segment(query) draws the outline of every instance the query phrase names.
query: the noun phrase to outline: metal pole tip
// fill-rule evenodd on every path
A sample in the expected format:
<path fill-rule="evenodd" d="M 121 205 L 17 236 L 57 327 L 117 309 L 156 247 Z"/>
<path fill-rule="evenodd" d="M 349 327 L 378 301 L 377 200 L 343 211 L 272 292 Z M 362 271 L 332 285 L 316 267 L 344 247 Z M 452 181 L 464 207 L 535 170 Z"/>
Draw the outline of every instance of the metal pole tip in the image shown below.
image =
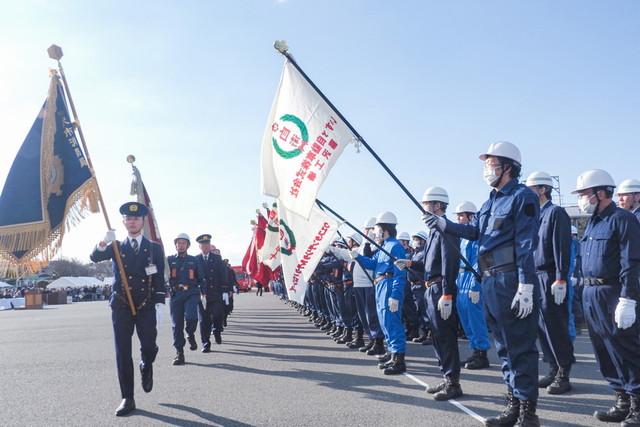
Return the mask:
<path fill-rule="evenodd" d="M 288 50 L 289 49 L 287 45 L 285 40 L 278 40 L 274 42 L 274 47 L 279 53 L 284 55 Z"/>
<path fill-rule="evenodd" d="M 128 155 L 127 158 L 127 162 L 131 163 L 131 164 L 135 162 L 136 159 L 134 155 Z"/>
<path fill-rule="evenodd" d="M 54 44 L 47 49 L 50 58 L 58 61 L 62 58 L 63 54 L 62 48 Z"/>

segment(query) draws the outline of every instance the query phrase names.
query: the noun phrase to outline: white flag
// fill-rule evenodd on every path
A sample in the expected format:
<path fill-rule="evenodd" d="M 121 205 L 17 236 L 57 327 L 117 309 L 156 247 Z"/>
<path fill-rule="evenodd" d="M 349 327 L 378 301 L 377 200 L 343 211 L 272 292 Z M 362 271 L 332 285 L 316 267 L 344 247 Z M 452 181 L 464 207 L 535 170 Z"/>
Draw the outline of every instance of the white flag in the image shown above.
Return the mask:
<path fill-rule="evenodd" d="M 273 271 L 281 264 L 280 255 L 280 234 L 278 210 L 278 202 L 274 201 L 272 208 L 268 214 L 268 221 L 265 232 L 265 237 L 263 245 L 258 254 L 258 260 L 267 266 Z"/>
<path fill-rule="evenodd" d="M 307 283 L 326 249 L 330 244 L 339 226 L 338 222 L 314 205 L 313 206 L 308 220 L 307 220 L 279 205 L 282 271 L 287 289 L 289 298 L 290 299 L 302 304 L 306 290 Z"/>
<path fill-rule="evenodd" d="M 318 191 L 332 167 L 346 146 L 355 137 L 346 125 L 288 60 L 285 63 L 280 83 L 270 114 L 263 140 L 262 151 L 262 193 L 279 199 L 286 208 L 306 218 L 309 216 Z"/>

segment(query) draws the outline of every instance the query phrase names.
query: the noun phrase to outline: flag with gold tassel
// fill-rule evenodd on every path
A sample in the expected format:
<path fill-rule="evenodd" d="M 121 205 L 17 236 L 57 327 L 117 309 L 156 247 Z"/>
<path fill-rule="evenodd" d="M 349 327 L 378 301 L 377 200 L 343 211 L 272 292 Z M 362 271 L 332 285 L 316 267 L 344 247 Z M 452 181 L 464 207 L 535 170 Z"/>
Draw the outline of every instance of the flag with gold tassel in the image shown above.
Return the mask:
<path fill-rule="evenodd" d="M 18 152 L 7 177 L 0 198 L 0 274 L 13 277 L 31 274 L 47 263 L 58 251 L 66 231 L 77 223 L 89 213 L 99 212 L 95 181 L 76 135 L 75 124 L 71 121 L 63 88 L 58 73 L 51 69 L 50 76 L 51 80 L 48 94 L 44 104 Z"/>

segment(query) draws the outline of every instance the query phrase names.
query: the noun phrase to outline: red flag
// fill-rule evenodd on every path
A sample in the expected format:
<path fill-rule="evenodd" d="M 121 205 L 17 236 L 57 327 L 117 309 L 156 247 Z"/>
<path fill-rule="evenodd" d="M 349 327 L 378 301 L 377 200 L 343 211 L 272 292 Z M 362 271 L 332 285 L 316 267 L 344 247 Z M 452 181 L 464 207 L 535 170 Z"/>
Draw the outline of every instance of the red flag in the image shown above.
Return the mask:
<path fill-rule="evenodd" d="M 243 259 L 242 265 L 244 270 L 252 277 L 263 285 L 267 285 L 271 278 L 271 272 L 270 268 L 259 262 L 257 253 L 262 247 L 264 243 L 266 228 L 268 221 L 258 210 L 257 225 L 254 226 L 252 239 Z"/>
<path fill-rule="evenodd" d="M 148 210 L 147 218 L 145 222 L 143 233 L 150 240 L 158 243 L 163 246 L 155 213 L 145 186 L 142 180 L 141 175 L 137 167 L 132 164 L 133 172 L 133 179 L 131 187 L 131 195 L 137 195 L 137 202 L 144 204 Z"/>

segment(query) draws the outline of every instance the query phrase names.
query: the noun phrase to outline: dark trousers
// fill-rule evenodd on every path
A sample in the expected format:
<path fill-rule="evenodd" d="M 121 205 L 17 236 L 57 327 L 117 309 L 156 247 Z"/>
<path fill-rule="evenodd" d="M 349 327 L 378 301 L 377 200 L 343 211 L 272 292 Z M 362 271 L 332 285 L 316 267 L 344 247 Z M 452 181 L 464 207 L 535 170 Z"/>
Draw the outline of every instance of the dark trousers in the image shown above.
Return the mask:
<path fill-rule="evenodd" d="M 200 302 L 198 305 L 198 315 L 201 339 L 204 347 L 210 345 L 210 337 L 212 331 L 222 331 L 222 325 L 224 318 L 224 301 L 222 301 L 221 296 L 211 296 L 211 300 L 207 300 L 206 310 Z"/>
<path fill-rule="evenodd" d="M 198 320 L 198 305 L 200 305 L 200 297 L 197 288 L 185 290 L 177 290 L 170 300 L 170 311 L 172 319 L 172 326 L 174 343 L 172 344 L 176 348 L 183 348 L 186 341 L 184 335 L 185 329 L 188 335 L 195 334 Z"/>
<path fill-rule="evenodd" d="M 407 329 L 416 328 L 420 325 L 420 321 L 417 308 L 415 304 L 410 282 L 406 281 L 405 288 L 404 297 L 402 302 L 403 306 L 403 321 Z"/>
<path fill-rule="evenodd" d="M 442 283 L 436 283 L 426 289 L 424 293 L 424 297 L 426 309 L 426 315 L 429 320 L 430 328 L 432 332 L 434 350 L 440 366 L 440 369 L 444 376 L 459 376 L 460 370 L 460 359 L 458 346 L 457 329 L 457 317 L 455 311 L 455 300 L 452 301 L 452 312 L 447 321 L 443 319 L 438 308 L 438 302 L 442 294 Z"/>
<path fill-rule="evenodd" d="M 616 324 L 614 318 L 615 309 L 620 295 L 620 285 L 611 285 L 583 286 L 583 309 L 594 351 L 601 373 L 612 389 L 640 397 L 640 328 L 638 312 L 636 308 L 636 322 L 630 327 L 626 329 L 619 329 Z"/>
<path fill-rule="evenodd" d="M 414 305 L 415 305 L 420 325 L 423 329 L 425 334 L 426 334 L 428 327 L 428 319 L 426 316 L 425 293 L 425 285 L 418 286 L 413 284 L 411 288 L 411 293 L 413 296 Z"/>
<path fill-rule="evenodd" d="M 568 299 L 571 297 L 568 290 L 564 302 L 559 305 L 555 303 L 554 297 L 551 293 L 551 287 L 555 280 L 555 275 L 550 275 L 546 272 L 538 272 L 537 276 L 540 287 L 540 291 L 541 295 L 540 304 L 541 315 L 539 319 L 539 326 L 538 330 L 540 346 L 543 353 L 543 361 L 565 367 L 571 366 L 575 361 L 573 344 L 570 339 L 569 332 L 569 316 Z"/>
<path fill-rule="evenodd" d="M 375 292 L 373 287 L 354 287 L 354 290 L 356 302 L 356 307 L 360 324 L 362 325 L 364 332 L 368 334 L 369 338 L 373 339 L 378 338 L 382 338 L 383 334 L 380 325 L 377 313 L 375 298 Z"/>
<path fill-rule="evenodd" d="M 534 285 L 533 304 L 533 312 L 523 319 L 519 319 L 511 308 L 512 302 L 516 294 L 518 286 L 518 277 L 516 271 L 483 277 L 482 283 L 487 327 L 493 334 L 498 355 L 502 360 L 502 369 L 503 379 L 508 388 L 518 399 L 527 400 L 538 400 L 538 359 L 539 355 L 536 345 L 539 311 L 539 292 L 538 287 Z"/>
<path fill-rule="evenodd" d="M 122 398 L 134 398 L 134 369 L 132 357 L 132 338 L 135 327 L 140 343 L 141 359 L 143 363 L 149 364 L 154 362 L 158 349 L 156 345 L 156 314 L 154 305 L 149 305 L 138 311 L 136 316 L 132 315 L 128 307 L 125 309 L 112 309 L 112 315 L 117 369 Z"/>

